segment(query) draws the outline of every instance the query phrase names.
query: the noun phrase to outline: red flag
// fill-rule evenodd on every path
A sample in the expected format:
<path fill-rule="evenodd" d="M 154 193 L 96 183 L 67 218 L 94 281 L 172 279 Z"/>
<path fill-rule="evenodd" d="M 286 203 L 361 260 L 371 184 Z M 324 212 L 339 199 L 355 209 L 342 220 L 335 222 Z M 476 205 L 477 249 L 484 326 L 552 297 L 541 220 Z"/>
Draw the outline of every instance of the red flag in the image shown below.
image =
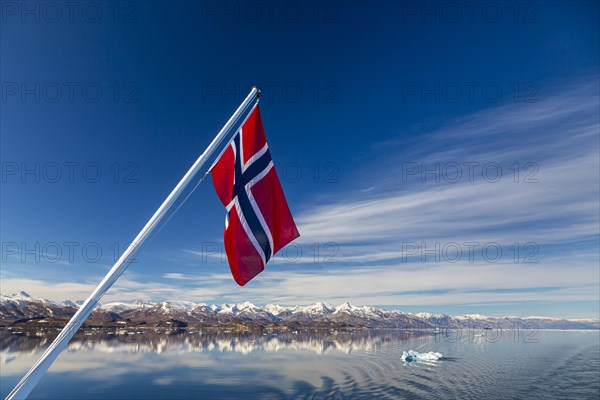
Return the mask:
<path fill-rule="evenodd" d="M 277 251 L 299 236 L 296 226 L 288 206 L 268 148 L 258 105 L 257 104 L 223 153 L 212 168 L 213 183 L 217 193 L 227 212 L 225 224 L 224 241 L 226 253 L 232 274 L 237 283 L 242 286 L 263 270 L 266 264 Z"/>

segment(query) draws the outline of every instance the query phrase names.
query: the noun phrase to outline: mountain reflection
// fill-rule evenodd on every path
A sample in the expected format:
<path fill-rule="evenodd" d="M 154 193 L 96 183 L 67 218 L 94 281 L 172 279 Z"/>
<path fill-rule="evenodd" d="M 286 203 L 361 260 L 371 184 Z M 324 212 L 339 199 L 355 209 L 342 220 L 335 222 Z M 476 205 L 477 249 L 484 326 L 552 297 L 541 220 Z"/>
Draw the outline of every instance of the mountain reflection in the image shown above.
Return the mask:
<path fill-rule="evenodd" d="M 402 331 L 398 330 L 388 331 L 361 330 L 347 331 L 328 331 L 310 330 L 288 331 L 262 331 L 240 332 L 213 329 L 209 330 L 176 331 L 134 330 L 104 331 L 100 330 L 79 332 L 71 341 L 68 348 L 69 351 L 96 351 L 110 353 L 172 353 L 170 354 L 201 352 L 233 352 L 243 354 L 249 354 L 256 351 L 275 352 L 284 350 L 299 351 L 309 351 L 319 355 L 331 352 L 350 353 L 357 350 L 367 351 L 380 349 L 382 345 L 389 343 L 400 343 L 424 334 L 422 332 Z M 2 361 L 9 362 L 11 358 L 6 355 L 17 355 L 21 353 L 34 353 L 47 347 L 58 333 L 57 331 L 47 332 L 13 332 L 2 329 L 0 339 L 0 350 L 4 356 Z"/>
<path fill-rule="evenodd" d="M 424 336 L 421 332 L 394 330 L 306 330 L 254 331 L 238 332 L 220 328 L 207 330 L 156 331 L 152 329 L 86 330 L 78 333 L 41 381 L 32 398 L 75 400 L 125 399 L 132 400 L 195 398 L 226 399 L 399 399 L 435 399 L 532 398 L 562 398 L 597 399 L 599 353 L 597 332 L 539 332 L 538 342 L 515 341 L 514 334 L 505 334 L 493 342 L 480 337 L 444 338 L 437 336 Z M 4 398 L 36 361 L 59 331 L 20 331 L 0 329 L 0 370 L 0 398 Z M 403 363 L 401 355 L 410 348 L 422 353 L 433 351 L 444 354 L 444 359 L 435 363 Z M 548 379 L 549 372 L 558 379 Z"/>

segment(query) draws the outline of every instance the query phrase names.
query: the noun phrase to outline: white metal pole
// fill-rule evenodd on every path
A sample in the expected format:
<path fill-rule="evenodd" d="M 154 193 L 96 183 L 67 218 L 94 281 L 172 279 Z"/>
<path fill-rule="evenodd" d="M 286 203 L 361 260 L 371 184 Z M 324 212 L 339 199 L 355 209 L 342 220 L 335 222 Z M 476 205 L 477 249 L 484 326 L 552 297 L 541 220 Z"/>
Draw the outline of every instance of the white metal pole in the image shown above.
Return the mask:
<path fill-rule="evenodd" d="M 142 229 L 131 244 L 124 252 L 104 278 L 63 329 L 34 365 L 9 394 L 5 400 L 25 399 L 70 340 L 92 311 L 100 299 L 126 269 L 131 262 L 130 258 L 136 249 L 140 247 L 170 208 L 217 148 L 221 142 L 230 132 L 237 122 L 244 119 L 246 112 L 252 109 L 254 101 L 258 99 L 260 92 L 257 87 L 253 87 L 249 94 L 202 154 L 196 161 Z"/>

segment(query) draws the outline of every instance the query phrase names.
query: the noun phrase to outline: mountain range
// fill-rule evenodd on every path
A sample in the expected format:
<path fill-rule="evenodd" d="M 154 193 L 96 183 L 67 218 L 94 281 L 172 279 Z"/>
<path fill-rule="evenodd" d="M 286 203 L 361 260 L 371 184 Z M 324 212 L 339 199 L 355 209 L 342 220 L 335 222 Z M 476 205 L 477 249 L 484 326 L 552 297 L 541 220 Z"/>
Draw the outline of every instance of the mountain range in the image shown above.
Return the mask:
<path fill-rule="evenodd" d="M 191 326 L 205 326 L 240 325 L 251 327 L 323 328 L 328 327 L 343 328 L 347 327 L 380 329 L 442 329 L 451 328 L 496 329 L 513 329 L 517 327 L 524 329 L 600 329 L 599 319 L 567 319 L 540 317 L 490 316 L 472 314 L 452 316 L 444 314 L 418 313 L 408 313 L 369 306 L 354 306 L 346 302 L 337 306 L 319 302 L 306 306 L 296 306 L 288 307 L 271 304 L 259 306 L 249 302 L 234 304 L 213 305 L 181 301 L 159 302 L 136 301 L 131 303 L 115 302 L 99 305 L 89 317 L 84 327 L 97 326 L 132 327 L 147 326 L 151 327 L 180 328 Z M 81 302 L 76 303 L 68 300 L 61 303 L 31 296 L 24 291 L 9 295 L 0 295 L 0 326 L 39 327 L 61 327 L 75 313 Z"/>

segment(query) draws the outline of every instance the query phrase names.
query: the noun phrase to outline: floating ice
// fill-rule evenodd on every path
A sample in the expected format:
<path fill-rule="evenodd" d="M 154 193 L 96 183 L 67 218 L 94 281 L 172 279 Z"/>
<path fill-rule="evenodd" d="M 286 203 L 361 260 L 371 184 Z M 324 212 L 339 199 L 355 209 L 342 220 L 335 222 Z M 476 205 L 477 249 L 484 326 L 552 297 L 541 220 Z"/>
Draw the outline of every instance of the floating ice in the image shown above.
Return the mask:
<path fill-rule="evenodd" d="M 10 355 L 6 355 L 3 360 L 4 363 L 8 363 L 14 360 L 16 357 L 15 355 L 9 354 Z"/>
<path fill-rule="evenodd" d="M 413 350 L 409 350 L 408 352 L 404 351 L 401 357 L 401 360 L 408 363 L 415 361 L 438 361 L 444 357 L 441 353 L 435 352 L 420 353 Z"/>

